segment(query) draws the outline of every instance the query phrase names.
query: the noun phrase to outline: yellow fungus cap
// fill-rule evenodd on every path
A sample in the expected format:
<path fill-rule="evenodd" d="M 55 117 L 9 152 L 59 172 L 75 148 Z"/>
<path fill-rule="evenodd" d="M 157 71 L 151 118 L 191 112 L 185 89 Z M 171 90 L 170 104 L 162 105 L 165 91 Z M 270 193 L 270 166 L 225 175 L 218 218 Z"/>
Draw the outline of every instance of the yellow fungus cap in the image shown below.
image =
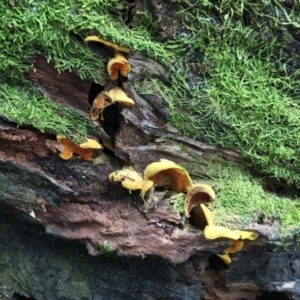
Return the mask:
<path fill-rule="evenodd" d="M 126 77 L 131 70 L 131 67 L 128 62 L 124 55 L 120 53 L 116 53 L 114 58 L 111 58 L 108 63 L 107 68 L 107 72 L 112 80 L 116 80 L 119 76 L 119 72 L 120 72 L 122 76 Z"/>
<path fill-rule="evenodd" d="M 245 239 L 252 240 L 256 240 L 258 238 L 258 234 L 254 232 L 250 231 L 243 231 L 239 230 L 235 230 L 233 231 L 240 235 L 240 239 L 245 240 Z"/>
<path fill-rule="evenodd" d="M 208 226 L 212 226 L 214 224 L 213 215 L 211 211 L 203 204 L 200 204 L 200 206 L 203 212 L 206 219 L 206 222 Z"/>
<path fill-rule="evenodd" d="M 88 149 L 101 149 L 102 147 L 96 140 L 92 139 L 87 139 L 87 141 L 86 142 L 79 145 L 81 147 L 79 148 Z"/>
<path fill-rule="evenodd" d="M 186 171 L 181 167 L 174 162 L 166 159 L 161 159 L 159 162 L 155 162 L 148 165 L 144 171 L 144 185 L 141 194 L 143 198 L 146 193 L 154 184 L 159 187 L 166 186 L 178 192 L 186 192 L 190 189 L 192 185 L 192 181 L 190 177 Z"/>
<path fill-rule="evenodd" d="M 188 219 L 190 217 L 190 213 L 195 206 L 200 204 L 203 203 L 207 203 L 214 200 L 215 198 L 215 193 L 211 186 L 204 184 L 196 184 L 191 187 L 186 196 L 185 201 L 185 214 Z"/>
<path fill-rule="evenodd" d="M 238 240 L 234 240 L 231 242 L 233 242 L 232 246 L 226 249 L 225 249 L 224 253 L 227 254 L 231 254 L 235 253 L 239 251 L 243 248 L 244 242 L 245 241 Z"/>
<path fill-rule="evenodd" d="M 234 240 L 238 240 L 240 237 L 240 235 L 233 231 L 228 228 L 222 226 L 210 225 L 211 226 L 206 226 L 204 230 L 204 235 L 206 239 L 211 240 L 219 238 L 228 238 Z"/>
<path fill-rule="evenodd" d="M 218 257 L 222 259 L 222 261 L 229 265 L 232 261 L 231 260 L 230 256 L 227 254 L 216 254 Z"/>
<path fill-rule="evenodd" d="M 113 43 L 105 40 L 97 36 L 89 36 L 84 39 L 85 44 L 86 43 L 91 42 L 99 42 L 107 46 L 108 47 L 112 48 L 116 51 L 118 51 L 128 53 L 130 52 L 130 48 L 126 47 L 121 47 L 116 44 Z"/>
<path fill-rule="evenodd" d="M 113 182 L 121 182 L 122 186 L 127 189 L 132 190 L 141 190 L 143 186 L 143 179 L 132 167 L 126 166 L 121 170 L 120 170 L 113 172 L 109 174 L 109 180 Z"/>
<path fill-rule="evenodd" d="M 119 102 L 124 104 L 128 106 L 131 106 L 135 104 L 134 100 L 133 100 L 127 96 L 123 90 L 118 87 L 116 87 L 108 92 L 104 92 L 105 95 L 111 99 L 112 103 Z"/>

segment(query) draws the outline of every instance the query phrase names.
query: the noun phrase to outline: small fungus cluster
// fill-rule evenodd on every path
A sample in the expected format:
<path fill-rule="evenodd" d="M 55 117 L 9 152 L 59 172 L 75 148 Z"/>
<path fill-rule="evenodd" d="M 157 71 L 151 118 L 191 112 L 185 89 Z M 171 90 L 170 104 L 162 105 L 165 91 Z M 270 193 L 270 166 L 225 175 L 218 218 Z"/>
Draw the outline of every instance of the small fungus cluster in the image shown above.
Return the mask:
<path fill-rule="evenodd" d="M 233 245 L 225 250 L 223 254 L 217 255 L 228 265 L 231 261 L 229 254 L 235 253 L 241 250 L 244 244 L 244 239 L 254 240 L 259 236 L 254 232 L 250 231 L 232 230 L 226 227 L 214 225 L 213 214 L 206 205 L 215 199 L 215 193 L 211 186 L 204 184 L 193 184 L 189 175 L 183 168 L 172 161 L 166 159 L 162 159 L 158 162 L 153 162 L 144 169 L 144 179 L 131 167 L 126 166 L 121 170 L 113 172 L 109 175 L 109 180 L 113 182 L 120 182 L 124 188 L 131 190 L 141 190 L 141 196 L 144 197 L 149 190 L 154 187 L 164 187 L 177 192 L 187 192 L 184 202 L 184 209 L 186 218 L 190 218 L 193 225 L 204 231 L 204 237 L 208 240 L 212 240 L 220 238 L 226 238 L 232 240 Z"/>
<path fill-rule="evenodd" d="M 57 140 L 63 147 L 59 155 L 62 159 L 66 160 L 70 159 L 73 155 L 73 153 L 75 153 L 80 157 L 81 157 L 86 160 L 91 160 L 91 157 L 94 149 L 100 149 L 103 147 L 95 140 L 91 139 L 87 139 L 87 141 L 86 142 L 79 145 L 76 145 L 76 144 L 65 137 L 61 135 L 57 135 Z"/>
<path fill-rule="evenodd" d="M 131 50 L 127 47 L 120 47 L 113 43 L 104 40 L 96 36 L 89 36 L 84 39 L 84 43 L 95 42 L 100 42 L 113 51 L 114 57 L 109 60 L 107 67 L 107 72 L 112 80 L 117 80 L 119 77 L 119 73 L 123 76 L 127 76 L 131 69 L 131 67 L 125 57 Z M 92 106 L 90 113 L 91 120 L 95 121 L 102 117 L 103 110 L 108 106 L 117 103 L 121 103 L 127 106 L 133 106 L 135 103 L 133 99 L 129 98 L 121 88 L 116 87 L 108 91 L 104 91 L 98 94 L 94 100 Z M 103 147 L 96 141 L 88 138 L 85 143 L 78 145 L 61 135 L 57 135 L 57 140 L 63 147 L 59 155 L 63 159 L 67 160 L 71 158 L 74 153 L 86 160 L 90 160 L 94 149 L 100 149 Z M 113 145 L 108 141 L 103 141 L 104 145 L 113 151 Z"/>
<path fill-rule="evenodd" d="M 128 54 L 131 50 L 127 47 L 121 47 L 113 43 L 107 41 L 97 36 L 89 36 L 84 39 L 84 43 L 94 42 L 98 42 L 103 44 L 109 49 L 113 51 L 113 57 L 109 61 L 107 65 L 107 72 L 111 80 L 118 80 L 120 74 L 125 77 L 126 77 L 131 70 L 128 60 L 125 58 L 125 54 Z M 134 105 L 134 101 L 126 95 L 124 91 L 121 88 L 117 87 L 109 91 L 106 91 L 99 93 L 93 102 L 91 112 L 90 114 L 93 121 L 98 120 L 102 115 L 103 110 L 110 105 L 118 102 L 128 106 Z"/>

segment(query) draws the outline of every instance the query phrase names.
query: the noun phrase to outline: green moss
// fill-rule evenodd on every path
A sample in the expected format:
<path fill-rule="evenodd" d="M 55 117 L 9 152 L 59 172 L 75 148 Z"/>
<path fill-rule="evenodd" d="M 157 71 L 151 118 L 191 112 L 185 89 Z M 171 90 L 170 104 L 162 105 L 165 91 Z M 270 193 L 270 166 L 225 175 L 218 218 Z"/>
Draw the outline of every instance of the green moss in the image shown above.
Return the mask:
<path fill-rule="evenodd" d="M 64 135 L 78 143 L 85 141 L 88 131 L 92 133 L 97 133 L 95 128 L 86 120 L 75 112 L 54 103 L 39 94 L 35 88 L 35 87 L 30 84 L 26 84 L 19 88 L 13 87 L 5 83 L 0 85 L 0 115 L 6 116 L 7 119 L 20 125 L 29 124 L 43 132 L 58 133 Z"/>
<path fill-rule="evenodd" d="M 195 163 L 186 164 L 185 166 L 194 180 L 194 183 L 204 183 L 212 186 L 216 193 L 216 200 L 208 206 L 212 210 L 214 217 L 214 221 L 216 225 L 226 226 L 232 229 L 251 229 L 251 223 L 262 222 L 269 224 L 273 223 L 277 221 L 280 225 L 278 234 L 282 239 L 290 237 L 299 230 L 300 216 L 300 204 L 290 194 L 290 197 L 279 197 L 274 194 L 263 190 L 261 182 L 257 179 L 253 179 L 249 173 L 239 164 L 227 162 L 217 157 L 210 160 L 199 160 Z M 172 195 L 169 200 L 169 204 L 174 212 L 179 214 L 184 215 L 184 204 L 185 194 L 180 193 Z"/>
<path fill-rule="evenodd" d="M 104 254 L 111 253 L 115 251 L 114 247 L 109 244 L 105 241 L 103 244 L 99 244 L 100 249 L 102 254 Z"/>
<path fill-rule="evenodd" d="M 182 193 L 176 193 L 169 198 L 168 203 L 171 207 L 173 212 L 179 214 L 184 215 L 184 200 L 186 195 Z"/>
<path fill-rule="evenodd" d="M 194 5 L 180 12 L 184 26 L 190 33 L 182 39 L 177 38 L 178 47 L 191 41 L 184 57 L 176 62 L 172 68 L 173 72 L 170 86 L 163 85 L 159 80 L 151 79 L 160 93 L 169 103 L 171 110 L 170 120 L 172 125 L 180 129 L 184 134 L 208 143 L 236 149 L 242 152 L 243 156 L 249 159 L 253 165 L 265 174 L 286 180 L 288 184 L 294 184 L 300 187 L 300 175 L 299 171 L 300 161 L 298 149 L 300 145 L 299 94 L 299 70 L 287 72 L 287 66 L 294 58 L 299 60 L 299 56 L 285 58 L 282 51 L 287 42 L 273 34 L 272 29 L 277 28 L 279 20 L 266 17 L 266 25 L 264 29 L 246 27 L 238 18 L 233 19 L 230 12 L 236 12 L 236 6 L 231 2 L 222 1 L 218 10 L 227 12 L 214 19 L 210 18 L 195 5 L 204 2 L 195 0 Z M 252 13 L 254 8 L 240 1 L 239 6 Z M 258 12 L 259 7 L 254 6 Z"/>

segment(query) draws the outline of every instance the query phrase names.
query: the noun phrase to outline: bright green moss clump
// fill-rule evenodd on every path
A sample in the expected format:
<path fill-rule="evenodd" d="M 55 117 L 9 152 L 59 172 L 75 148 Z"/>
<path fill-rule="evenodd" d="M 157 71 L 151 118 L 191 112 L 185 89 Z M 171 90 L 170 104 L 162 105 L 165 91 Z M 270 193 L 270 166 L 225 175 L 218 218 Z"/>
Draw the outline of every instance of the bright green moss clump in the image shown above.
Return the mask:
<path fill-rule="evenodd" d="M 71 139 L 79 143 L 84 141 L 88 131 L 96 133 L 96 131 L 90 123 L 74 112 L 64 107 L 55 104 L 38 93 L 30 84 L 26 84 L 16 89 L 5 83 L 0 85 L 0 115 L 5 116 L 10 121 L 23 125 L 29 124 L 43 132 L 56 133 L 62 133 Z"/>
<path fill-rule="evenodd" d="M 182 44 L 191 41 L 184 57 L 175 63 L 173 70 L 172 83 L 171 87 L 166 86 L 156 79 L 152 80 L 160 94 L 167 100 L 171 108 L 171 123 L 185 134 L 208 143 L 239 150 L 253 165 L 257 169 L 270 176 L 285 180 L 289 184 L 300 186 L 300 158 L 298 150 L 300 146 L 300 108 L 299 103 L 300 97 L 299 88 L 300 84 L 299 69 L 293 71 L 292 60 L 300 60 L 299 53 L 289 57 L 284 52 L 288 42 L 288 34 L 284 32 L 286 38 L 273 34 L 280 24 L 284 31 L 284 22 L 275 16 L 263 15 L 263 9 L 268 4 L 257 6 L 240 1 L 240 9 L 252 16 L 264 17 L 262 28 L 245 26 L 242 19 L 235 15 L 237 3 L 222 1 L 218 9 L 222 12 L 218 18 L 213 18 L 201 10 L 199 5 L 213 6 L 209 1 L 194 1 L 193 5 L 178 13 L 189 32 L 183 39 Z M 300 16 L 297 21 L 293 13 L 289 14 L 285 10 L 283 15 L 288 14 L 286 24 L 291 22 L 300 29 Z M 178 38 L 179 46 L 182 39 Z M 174 1 L 182 3 L 186 1 Z M 277 9 L 281 9 L 280 4 Z"/>

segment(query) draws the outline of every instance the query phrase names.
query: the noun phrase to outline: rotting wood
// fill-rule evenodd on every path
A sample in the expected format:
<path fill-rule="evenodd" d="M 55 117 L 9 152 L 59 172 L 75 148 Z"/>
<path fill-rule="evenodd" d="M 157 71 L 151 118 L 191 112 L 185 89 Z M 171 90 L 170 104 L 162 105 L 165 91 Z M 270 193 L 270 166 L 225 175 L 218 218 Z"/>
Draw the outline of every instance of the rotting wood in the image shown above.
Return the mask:
<path fill-rule="evenodd" d="M 58 156 L 60 147 L 53 134 L 39 132 L 31 128 L 17 128 L 12 124 L 1 120 L 0 135 L 0 151 L 1 201 L 4 207 L 10 206 L 24 212 L 28 219 L 45 227 L 47 233 L 84 243 L 92 255 L 101 254 L 101 246 L 106 244 L 116 250 L 118 254 L 126 256 L 158 256 L 176 264 L 187 261 L 189 257 L 198 253 L 220 253 L 229 246 L 228 241 L 207 241 L 196 231 L 184 231 L 180 218 L 172 212 L 167 203 L 170 193 L 162 192 L 157 194 L 160 200 L 156 205 L 146 209 L 137 192 L 131 194 L 120 185 L 109 182 L 107 174 L 122 167 L 125 162 L 133 164 L 138 171 L 142 171 L 147 164 L 163 157 L 181 163 L 192 161 L 197 155 L 208 159 L 212 155 L 218 155 L 228 160 L 236 161 L 240 160 L 240 154 L 233 150 L 210 146 L 185 137 L 166 123 L 166 113 L 162 110 L 156 113 L 161 104 L 155 98 L 149 101 L 149 96 L 138 95 L 130 84 L 124 83 L 125 91 L 136 100 L 136 105 L 131 109 L 119 106 L 119 127 L 114 136 L 115 142 L 115 157 L 96 150 L 92 161 L 88 162 L 76 157 L 69 161 L 63 161 Z M 33 71 L 29 78 L 39 86 L 43 86 L 43 91 L 48 98 L 59 103 L 59 96 L 52 92 L 61 90 L 64 79 L 67 83 L 77 75 L 65 73 L 58 81 L 59 76 L 53 67 L 44 72 L 55 73 L 51 76 L 40 76 L 38 71 L 35 79 Z M 88 119 L 89 112 L 87 82 L 85 88 L 75 102 L 73 96 L 64 96 L 64 105 L 75 110 Z M 219 299 L 225 299 L 216 286 L 211 292 Z M 34 68 L 42 70 L 38 64 L 45 64 L 44 59 L 37 59 Z M 141 118 L 148 121 L 140 122 Z"/>

